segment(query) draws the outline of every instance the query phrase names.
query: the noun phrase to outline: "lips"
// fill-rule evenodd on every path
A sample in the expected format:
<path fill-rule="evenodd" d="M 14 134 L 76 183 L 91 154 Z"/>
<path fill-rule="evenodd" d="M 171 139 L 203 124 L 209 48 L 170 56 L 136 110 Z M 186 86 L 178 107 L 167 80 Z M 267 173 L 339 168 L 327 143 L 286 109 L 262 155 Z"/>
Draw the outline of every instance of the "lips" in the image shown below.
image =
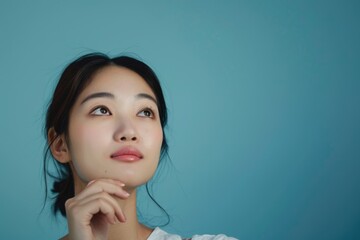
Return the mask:
<path fill-rule="evenodd" d="M 115 152 L 116 153 L 111 154 L 111 158 L 115 160 L 126 162 L 132 162 L 137 161 L 143 158 L 143 156 L 141 152 L 135 148 L 133 147 L 124 147 Z"/>

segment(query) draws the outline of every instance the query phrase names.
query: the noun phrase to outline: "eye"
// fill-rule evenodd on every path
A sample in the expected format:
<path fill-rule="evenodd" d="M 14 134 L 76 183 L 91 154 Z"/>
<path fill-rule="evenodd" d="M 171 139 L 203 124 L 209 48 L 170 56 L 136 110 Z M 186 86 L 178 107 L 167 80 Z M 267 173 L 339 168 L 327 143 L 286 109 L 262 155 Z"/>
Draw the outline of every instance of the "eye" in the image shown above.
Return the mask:
<path fill-rule="evenodd" d="M 111 115 L 110 111 L 108 110 L 109 109 L 103 106 L 99 106 L 101 107 L 98 107 L 93 110 L 92 109 L 91 115 Z"/>
<path fill-rule="evenodd" d="M 141 117 L 154 118 L 154 113 L 152 109 L 148 108 L 141 110 L 137 115 Z"/>

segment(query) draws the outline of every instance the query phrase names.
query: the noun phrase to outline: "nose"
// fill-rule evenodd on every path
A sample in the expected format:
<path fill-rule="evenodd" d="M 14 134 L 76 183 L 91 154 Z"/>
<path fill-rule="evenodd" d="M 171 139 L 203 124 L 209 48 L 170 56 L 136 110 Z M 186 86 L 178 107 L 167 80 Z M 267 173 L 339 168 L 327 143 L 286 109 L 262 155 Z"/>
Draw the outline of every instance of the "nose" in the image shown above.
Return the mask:
<path fill-rule="evenodd" d="M 119 121 L 120 123 L 121 124 L 117 124 L 116 129 L 114 133 L 114 140 L 117 141 L 124 142 L 133 141 L 137 141 L 138 139 L 138 138 L 135 127 L 133 125 L 129 120 L 125 120 L 124 118 Z"/>

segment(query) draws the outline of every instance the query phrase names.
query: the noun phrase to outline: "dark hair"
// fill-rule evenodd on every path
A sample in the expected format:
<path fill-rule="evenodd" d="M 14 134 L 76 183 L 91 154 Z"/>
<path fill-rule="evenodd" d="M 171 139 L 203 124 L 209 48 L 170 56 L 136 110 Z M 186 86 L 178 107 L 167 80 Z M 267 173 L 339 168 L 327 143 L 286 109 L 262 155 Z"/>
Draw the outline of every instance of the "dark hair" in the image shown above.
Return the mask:
<path fill-rule="evenodd" d="M 140 75 L 149 86 L 155 95 L 159 112 L 160 120 L 163 131 L 163 140 L 161 148 L 160 164 L 167 153 L 168 147 L 166 140 L 164 129 L 167 123 L 167 110 L 165 101 L 159 80 L 153 70 L 147 65 L 141 61 L 128 56 L 122 56 L 111 58 L 103 53 L 91 53 L 80 57 L 68 65 L 64 70 L 55 89 L 53 96 L 48 106 L 46 116 L 46 123 L 44 129 L 45 137 L 47 141 L 44 154 L 44 165 L 43 169 L 44 173 L 46 193 L 45 200 L 48 196 L 47 175 L 54 179 L 52 191 L 54 195 L 54 200 L 52 208 L 55 215 L 59 212 L 66 217 L 65 204 L 66 200 L 74 196 L 74 181 L 71 169 L 69 163 L 61 163 L 55 160 L 51 153 L 50 148 L 56 138 L 63 134 L 68 133 L 70 111 L 81 92 L 89 85 L 95 73 L 108 66 L 115 66 L 124 67 L 131 70 Z M 48 168 L 49 154 L 56 169 L 56 174 L 52 173 Z M 52 127 L 57 135 L 54 139 L 49 139 L 48 132 Z M 164 210 L 154 199 L 149 192 L 148 185 L 146 185 L 146 189 L 151 199 L 168 215 Z"/>

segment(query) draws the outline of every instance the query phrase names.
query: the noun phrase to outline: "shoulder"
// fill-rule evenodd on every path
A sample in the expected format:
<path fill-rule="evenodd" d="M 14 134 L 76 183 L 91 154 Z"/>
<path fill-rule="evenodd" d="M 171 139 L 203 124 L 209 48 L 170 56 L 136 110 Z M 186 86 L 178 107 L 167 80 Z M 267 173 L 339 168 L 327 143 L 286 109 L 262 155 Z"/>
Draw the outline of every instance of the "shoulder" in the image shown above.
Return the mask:
<path fill-rule="evenodd" d="M 147 240 L 182 240 L 182 238 L 178 235 L 168 233 L 158 227 L 156 227 L 150 235 Z"/>
<path fill-rule="evenodd" d="M 227 236 L 223 234 L 215 235 L 211 235 L 205 234 L 207 235 L 195 235 L 190 239 L 195 240 L 237 240 L 236 238 L 230 237 Z"/>
<path fill-rule="evenodd" d="M 209 234 L 203 235 L 194 235 L 193 237 L 189 238 L 182 238 L 181 236 L 174 234 L 172 234 L 168 233 L 161 229 L 157 227 L 158 228 L 155 228 L 149 237 L 148 240 L 190 240 L 188 239 L 195 240 L 237 240 L 236 238 L 230 237 L 227 236 L 222 234 L 216 235 L 207 235 Z"/>

